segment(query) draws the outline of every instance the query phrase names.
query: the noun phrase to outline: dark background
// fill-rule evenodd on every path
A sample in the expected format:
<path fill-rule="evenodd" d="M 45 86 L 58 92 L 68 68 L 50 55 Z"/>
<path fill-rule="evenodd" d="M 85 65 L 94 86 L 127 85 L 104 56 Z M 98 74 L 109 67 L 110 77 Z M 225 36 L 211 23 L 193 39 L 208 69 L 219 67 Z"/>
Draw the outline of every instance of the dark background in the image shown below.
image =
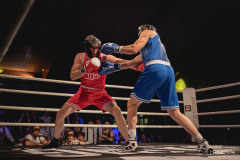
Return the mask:
<path fill-rule="evenodd" d="M 239 50 L 240 34 L 240 1 L 238 0 L 160 0 L 150 0 L 146 1 L 138 0 L 117 0 L 113 1 L 107 0 L 97 1 L 81 0 L 36 0 L 3 60 L 0 65 L 3 70 L 3 74 L 10 74 L 24 76 L 64 80 L 70 80 L 69 74 L 75 55 L 80 52 L 83 52 L 83 42 L 85 37 L 90 34 L 97 36 L 103 43 L 110 42 L 114 42 L 123 45 L 132 44 L 138 38 L 137 33 L 137 28 L 143 24 L 151 24 L 155 26 L 167 51 L 168 56 L 175 71 L 179 73 L 176 79 L 182 78 L 186 81 L 187 87 L 201 88 L 231 83 L 240 81 L 239 68 L 240 48 Z M 1 93 L 1 105 L 9 105 L 59 108 L 68 98 L 50 96 L 40 96 L 37 98 L 33 95 L 24 95 L 14 94 L 14 100 L 9 100 L 10 93 Z M 25 1 L 21 0 L 0 0 L 0 48 L 4 43 L 7 36 L 17 18 L 21 12 Z M 54 92 L 75 93 L 79 86 L 61 85 L 27 81 L 6 80 L 2 80 L 3 85 L 7 88 L 9 88 L 50 91 Z M 124 70 L 108 76 L 106 84 L 126 85 L 133 86 L 141 73 L 131 70 Z M 228 110 L 239 109 L 239 99 L 199 104 L 198 107 L 199 112 L 221 110 Z M 240 119 L 238 114 L 231 115 L 207 116 L 201 116 L 200 120 L 200 124 L 239 124 Z M 239 94 L 239 87 L 204 92 L 197 94 L 197 98 L 201 99 L 233 95 Z M 129 97 L 130 90 L 117 90 L 106 88 L 110 95 L 114 97 Z M 158 103 L 152 103 L 150 104 L 143 104 L 139 111 L 161 112 Z M 126 101 L 117 101 L 122 110 L 126 111 Z M 131 59 L 136 56 L 114 55 L 126 59 Z M 155 119 L 155 122 L 166 122 L 166 119 Z M 232 132 L 237 135 L 239 133 L 239 129 Z M 216 132 L 224 132 L 227 130 L 224 129 Z M 172 124 L 169 119 L 167 124 Z M 182 101 L 182 95 L 178 97 Z M 226 134 L 230 134 L 228 129 Z"/>
<path fill-rule="evenodd" d="M 73 62 L 74 56 L 79 52 L 83 52 L 83 41 L 86 36 L 90 34 L 96 35 L 103 43 L 108 42 L 115 42 L 121 45 L 125 45 L 133 43 L 137 38 L 137 28 L 142 24 L 150 23 L 156 27 L 163 43 L 166 47 L 167 53 L 175 72 L 179 72 L 186 82 L 189 87 L 201 88 L 207 86 L 236 82 L 240 79 L 238 75 L 239 63 L 240 22 L 239 18 L 240 14 L 240 2 L 237 0 L 199 0 L 191 1 L 185 0 L 181 1 L 175 0 L 123 1 L 113 1 L 105 0 L 101 1 L 73 0 L 36 0 L 12 44 L 1 65 L 6 70 L 15 70 L 29 72 L 35 76 L 42 77 L 69 80 L 69 72 Z M 4 42 L 5 38 L 20 12 L 24 1 L 8 0 L 1 0 L 0 5 L 0 45 Z M 133 85 L 139 74 L 131 71 L 123 71 L 114 76 L 110 75 L 107 82 L 112 84 L 129 85 Z M 128 59 L 134 58 L 131 56 L 119 56 Z M 42 69 L 45 69 L 45 74 L 42 73 Z M 129 80 L 125 80 L 127 76 Z"/>

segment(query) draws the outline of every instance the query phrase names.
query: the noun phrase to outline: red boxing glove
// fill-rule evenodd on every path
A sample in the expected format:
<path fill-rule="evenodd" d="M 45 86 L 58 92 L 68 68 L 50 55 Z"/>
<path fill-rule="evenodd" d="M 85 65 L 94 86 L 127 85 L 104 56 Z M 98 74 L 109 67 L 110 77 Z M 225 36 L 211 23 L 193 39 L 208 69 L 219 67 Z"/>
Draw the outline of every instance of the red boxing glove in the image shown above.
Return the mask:
<path fill-rule="evenodd" d="M 94 57 L 95 58 L 92 58 L 86 62 L 84 66 L 81 68 L 81 72 L 83 73 L 94 72 L 98 71 L 98 68 L 99 70 L 101 63 L 100 65 L 100 60 L 98 58 Z"/>
<path fill-rule="evenodd" d="M 144 63 L 141 64 L 135 67 L 135 71 L 136 70 L 143 72 L 144 71 L 144 67 L 145 67 Z"/>

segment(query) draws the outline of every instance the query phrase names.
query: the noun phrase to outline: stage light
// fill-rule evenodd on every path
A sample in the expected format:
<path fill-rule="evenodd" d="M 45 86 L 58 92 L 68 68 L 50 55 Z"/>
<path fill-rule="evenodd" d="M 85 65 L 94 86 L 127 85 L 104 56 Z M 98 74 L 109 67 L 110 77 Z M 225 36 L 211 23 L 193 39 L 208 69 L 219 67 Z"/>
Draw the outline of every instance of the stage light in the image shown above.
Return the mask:
<path fill-rule="evenodd" d="M 0 74 L 4 71 L 2 67 L 0 65 Z"/>
<path fill-rule="evenodd" d="M 181 91 L 182 91 L 186 88 L 186 84 L 184 80 L 181 78 L 179 79 L 178 79 L 175 85 L 176 85 L 176 90 Z"/>

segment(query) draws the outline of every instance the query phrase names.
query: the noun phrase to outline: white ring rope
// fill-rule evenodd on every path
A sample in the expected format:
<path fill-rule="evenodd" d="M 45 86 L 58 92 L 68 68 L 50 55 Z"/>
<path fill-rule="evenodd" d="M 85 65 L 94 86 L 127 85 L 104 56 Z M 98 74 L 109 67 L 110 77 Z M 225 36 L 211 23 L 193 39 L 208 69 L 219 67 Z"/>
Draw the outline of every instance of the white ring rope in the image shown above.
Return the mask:
<path fill-rule="evenodd" d="M 240 85 L 240 82 L 235 82 L 237 83 L 234 83 L 222 85 L 210 87 L 198 89 L 194 90 L 197 92 L 206 91 L 216 89 L 224 88 L 236 86 Z"/>
<path fill-rule="evenodd" d="M 223 111 L 211 112 L 206 112 L 198 113 L 198 116 L 203 115 L 213 115 L 226 114 L 231 114 L 240 113 L 240 110 L 231 110 L 227 111 Z"/>
<path fill-rule="evenodd" d="M 236 95 L 232 96 L 228 96 L 215 98 L 206 99 L 202 100 L 198 100 L 196 101 L 197 103 L 210 102 L 220 100 L 224 100 L 231 99 L 240 98 L 240 95 Z"/>
<path fill-rule="evenodd" d="M 46 82 L 59 83 L 64 84 L 79 85 L 81 84 L 81 82 L 71 81 L 58 80 L 52 79 L 36 78 L 26 77 L 18 76 L 10 75 L 0 74 L 0 77 L 3 78 L 11 78 L 15 79 L 28 80 L 39 81 Z M 110 88 L 128 89 L 132 89 L 135 87 L 130 86 L 126 86 L 114 85 L 110 85 L 106 84 L 105 87 Z M 182 91 L 177 91 L 177 93 L 182 93 Z"/>
<path fill-rule="evenodd" d="M 51 127 L 55 127 L 55 124 L 53 123 L 18 123 L 2 122 L 1 121 L 0 126 L 38 126 L 43 127 L 47 126 Z M 117 128 L 117 125 L 100 125 L 94 124 L 96 125 L 88 124 L 64 124 L 65 127 L 91 127 L 98 128 L 100 127 Z M 140 128 L 182 128 L 181 126 L 177 125 L 138 125 L 135 127 Z"/>
<path fill-rule="evenodd" d="M 1 79 L 2 78 L 12 78 L 24 80 L 29 80 L 47 82 L 66 84 L 76 85 L 80 85 L 82 83 L 78 82 L 49 79 L 39 78 L 34 78 L 18 76 L 0 74 Z M 75 94 L 60 93 L 50 92 L 34 91 L 20 90 L 10 89 L 6 89 L 0 88 L 0 91 L 5 92 L 17 93 L 32 94 L 44 95 L 59 96 L 71 97 Z M 60 109 L 50 108 L 41 108 L 13 106 L 1 106 L 0 104 L 0 109 L 19 110 L 42 111 L 56 112 Z M 3 125 L 10 126 L 47 126 L 54 127 L 55 125 L 56 124 L 38 123 L 7 123 L 3 122 L 5 123 L 0 123 L 0 126 L 5 126 Z M 214 101 L 232 99 L 236 98 L 240 98 L 240 95 L 232 95 L 234 96 L 229 96 L 214 98 L 199 100 L 196 101 L 197 103 L 210 102 Z M 110 127 L 115 128 L 118 126 L 116 125 L 99 125 L 79 124 L 64 124 L 64 126 L 69 127 Z M 240 85 L 240 82 L 236 82 L 238 83 L 234 83 L 223 85 L 199 89 L 196 89 L 196 92 L 198 92 L 216 89 L 230 87 Z M 177 125 L 137 125 L 137 128 L 182 128 L 181 126 Z M 230 111 L 224 111 L 212 112 L 198 113 L 198 115 L 210 115 L 225 114 L 240 113 L 240 110 L 232 110 Z M 240 125 L 201 125 L 198 127 L 205 128 L 239 128 L 240 126 Z M 138 112 L 138 115 L 150 115 L 165 116 L 169 116 L 169 114 L 167 113 L 160 113 L 142 112 Z M 102 113 L 101 111 L 93 110 L 82 110 L 78 113 L 102 114 L 110 114 L 108 113 Z M 108 85 L 106 83 L 106 87 L 111 88 L 128 89 L 132 89 L 134 88 L 130 86 Z M 118 100 L 129 100 L 129 98 L 121 97 L 112 97 L 113 99 Z M 160 102 L 160 100 L 156 99 L 152 99 L 151 102 Z M 122 114 L 127 114 L 127 112 L 122 112 Z M 177 91 L 178 93 L 182 93 L 182 91 Z M 183 101 L 179 101 L 179 103 L 183 103 Z"/>
<path fill-rule="evenodd" d="M 199 125 L 200 128 L 239 128 L 240 126 L 240 125 Z"/>
<path fill-rule="evenodd" d="M 12 106 L 4 106 L 0 105 L 0 109 L 13 110 L 18 110 L 35 111 L 41 111 L 46 112 L 44 111 L 51 112 L 56 112 L 60 109 L 53 108 L 49 108 L 29 107 Z M 98 114 L 111 114 L 107 112 L 105 113 L 101 112 L 103 111 L 97 110 L 79 110 L 81 111 L 76 111 L 76 113 L 81 113 Z M 165 116 L 169 116 L 169 114 L 167 113 L 160 113 L 144 112 L 139 112 L 136 114 L 141 115 L 148 115 Z M 121 113 L 126 115 L 128 113 L 125 111 L 121 111 L 123 112 Z"/>
<path fill-rule="evenodd" d="M 32 94 L 45 95 L 56 96 L 60 96 L 71 97 L 75 94 L 62 93 L 50 92 L 34 91 L 20 90 L 10 89 L 6 89 L 0 88 L 0 91 L 5 92 L 17 93 Z M 128 101 L 129 99 L 130 98 L 122 97 L 112 97 L 113 99 L 118 100 L 123 100 Z M 152 99 L 151 102 L 160 102 L 160 100 L 156 99 Z M 179 101 L 179 103 L 183 103 L 183 101 Z"/>
<path fill-rule="evenodd" d="M 18 123 L 6 122 L 2 122 L 1 121 L 0 126 L 37 126 L 44 127 L 48 126 L 51 127 L 55 127 L 55 124 L 53 123 Z M 88 124 L 64 124 L 65 127 L 92 127 L 97 128 L 102 127 L 117 128 L 117 125 L 100 125 L 94 124 L 96 125 Z M 182 128 L 182 126 L 176 125 L 138 125 L 135 127 L 140 128 Z M 201 125 L 198 127 L 203 128 L 239 128 L 240 126 L 240 125 Z"/>

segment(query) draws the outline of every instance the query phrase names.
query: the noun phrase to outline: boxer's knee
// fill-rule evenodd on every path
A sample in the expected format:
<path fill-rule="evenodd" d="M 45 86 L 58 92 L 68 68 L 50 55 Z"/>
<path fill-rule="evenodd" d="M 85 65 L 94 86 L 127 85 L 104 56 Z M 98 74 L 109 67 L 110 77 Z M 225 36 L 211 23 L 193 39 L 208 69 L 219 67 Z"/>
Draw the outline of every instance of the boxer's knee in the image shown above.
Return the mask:
<path fill-rule="evenodd" d="M 64 104 L 62 108 L 57 112 L 56 119 L 59 120 L 63 120 L 70 114 L 77 110 L 78 109 L 70 105 L 66 104 Z"/>
<path fill-rule="evenodd" d="M 106 110 L 113 115 L 120 114 L 121 114 L 121 110 L 116 103 L 113 103 L 109 104 L 109 105 L 105 107 L 105 111 Z"/>
<path fill-rule="evenodd" d="M 172 119 L 178 119 L 181 115 L 182 117 L 182 113 L 178 110 L 180 109 L 175 109 L 173 110 L 167 110 L 168 114 L 169 112 L 170 117 L 174 118 Z"/>
<path fill-rule="evenodd" d="M 128 110 L 129 109 L 137 109 L 140 105 L 142 102 L 135 99 L 135 97 L 131 96 L 127 103 Z"/>
<path fill-rule="evenodd" d="M 112 109 L 112 113 L 113 115 L 117 115 L 121 114 L 121 110 L 119 106 L 115 105 L 114 105 Z"/>
<path fill-rule="evenodd" d="M 61 109 L 57 112 L 56 117 L 56 119 L 59 120 L 64 119 L 63 112 L 62 113 Z"/>

